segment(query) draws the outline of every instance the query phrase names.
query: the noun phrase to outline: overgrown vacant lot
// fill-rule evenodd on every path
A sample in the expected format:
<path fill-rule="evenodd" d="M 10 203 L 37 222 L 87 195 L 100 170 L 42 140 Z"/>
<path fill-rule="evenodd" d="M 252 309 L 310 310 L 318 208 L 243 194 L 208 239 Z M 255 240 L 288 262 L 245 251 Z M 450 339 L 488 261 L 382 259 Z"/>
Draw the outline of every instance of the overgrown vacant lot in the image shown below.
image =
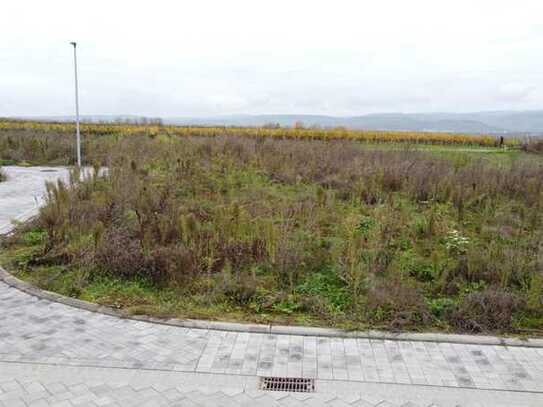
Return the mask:
<path fill-rule="evenodd" d="M 107 174 L 78 181 L 75 173 L 71 185 L 48 185 L 48 204 L 33 223 L 21 226 L 13 237 L 5 240 L 0 260 L 11 270 L 45 288 L 81 298 L 124 308 L 129 312 L 171 316 L 314 324 L 355 328 L 435 329 L 461 331 L 539 333 L 543 325 L 543 163 L 536 157 L 521 153 L 509 156 L 455 152 L 372 149 L 352 141 L 313 141 L 239 137 L 192 137 L 135 135 L 128 137 L 103 136 L 87 144 L 91 160 L 109 167 Z M 46 159 L 57 163 L 63 156 L 52 154 Z M 69 137 L 57 145 L 70 146 Z M 19 160 L 31 158 L 21 153 Z"/>

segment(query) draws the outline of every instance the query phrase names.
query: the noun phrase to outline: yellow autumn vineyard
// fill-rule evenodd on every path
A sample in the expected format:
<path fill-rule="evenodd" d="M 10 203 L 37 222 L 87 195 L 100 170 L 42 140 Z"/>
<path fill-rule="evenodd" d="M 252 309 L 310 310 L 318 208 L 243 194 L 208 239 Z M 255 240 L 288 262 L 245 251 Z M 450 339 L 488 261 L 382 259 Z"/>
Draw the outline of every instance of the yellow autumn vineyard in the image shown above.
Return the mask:
<path fill-rule="evenodd" d="M 347 139 L 373 143 L 409 143 L 432 144 L 463 145 L 493 147 L 499 145 L 499 137 L 488 135 L 476 135 L 434 132 L 390 131 L 360 130 L 351 130 L 343 128 L 326 129 L 314 128 L 285 128 L 249 127 L 203 127 L 148 124 L 106 123 L 82 123 L 81 128 L 82 134 L 103 135 L 125 135 L 142 134 L 155 135 L 164 134 L 182 136 L 205 136 L 209 137 L 227 135 L 258 137 L 309 139 Z M 35 130 L 64 133 L 74 132 L 74 123 L 60 122 L 43 122 L 23 120 L 0 119 L 0 130 Z M 520 145 L 520 140 L 513 138 L 507 138 L 504 143 L 510 146 Z"/>

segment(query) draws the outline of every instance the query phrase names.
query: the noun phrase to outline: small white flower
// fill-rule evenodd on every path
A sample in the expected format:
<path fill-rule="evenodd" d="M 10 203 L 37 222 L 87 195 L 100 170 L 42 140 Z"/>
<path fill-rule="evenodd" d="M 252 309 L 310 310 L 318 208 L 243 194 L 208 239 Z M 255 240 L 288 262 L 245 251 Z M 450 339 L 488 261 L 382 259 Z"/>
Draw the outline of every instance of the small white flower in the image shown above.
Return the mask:
<path fill-rule="evenodd" d="M 470 239 L 468 237 L 460 235 L 460 233 L 454 229 L 449 232 L 445 242 L 445 247 L 448 249 L 446 250 L 462 253 L 466 251 L 466 246 L 470 243 Z"/>

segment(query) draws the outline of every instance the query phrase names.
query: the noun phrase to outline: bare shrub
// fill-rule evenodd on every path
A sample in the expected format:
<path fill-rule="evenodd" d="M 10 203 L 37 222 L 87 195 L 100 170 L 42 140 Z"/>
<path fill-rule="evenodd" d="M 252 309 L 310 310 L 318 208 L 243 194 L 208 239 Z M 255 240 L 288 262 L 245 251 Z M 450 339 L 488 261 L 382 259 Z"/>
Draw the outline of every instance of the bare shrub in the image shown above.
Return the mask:
<path fill-rule="evenodd" d="M 524 151 L 538 154 L 543 154 L 543 140 L 541 139 L 533 139 L 535 140 L 530 140 L 526 142 L 521 146 Z"/>
<path fill-rule="evenodd" d="M 221 272 L 221 279 L 215 290 L 216 293 L 225 297 L 230 301 L 238 305 L 244 305 L 250 302 L 255 296 L 257 292 L 257 282 L 253 273 L 239 270 L 240 269 L 234 270 L 229 262 L 226 262 Z"/>
<path fill-rule="evenodd" d="M 194 254 L 181 243 L 176 245 L 162 246 L 157 247 L 150 253 L 145 270 L 146 276 L 151 277 L 155 282 L 163 284 L 173 283 L 181 286 L 189 282 L 198 274 L 197 259 L 194 258 Z"/>
<path fill-rule="evenodd" d="M 425 325 L 429 323 L 431 318 L 429 311 L 423 299 L 417 290 L 396 278 L 380 279 L 374 286 L 369 289 L 367 296 L 367 312 L 369 312 L 371 320 L 378 323 L 389 323 L 392 328 L 399 329 L 405 328 L 422 324 Z"/>
<path fill-rule="evenodd" d="M 115 276 L 127 278 L 143 276 L 146 269 L 147 263 L 141 247 L 137 241 L 131 238 L 125 229 L 107 229 L 103 234 L 96 248 L 95 259 L 96 266 L 101 270 L 108 272 Z"/>
<path fill-rule="evenodd" d="M 477 332 L 505 331 L 512 329 L 512 321 L 514 313 L 523 307 L 523 302 L 514 295 L 505 291 L 491 288 L 480 292 L 474 292 L 469 294 L 464 298 L 455 311 L 453 311 L 449 317 L 449 322 L 454 326 L 463 331 L 479 333 Z"/>

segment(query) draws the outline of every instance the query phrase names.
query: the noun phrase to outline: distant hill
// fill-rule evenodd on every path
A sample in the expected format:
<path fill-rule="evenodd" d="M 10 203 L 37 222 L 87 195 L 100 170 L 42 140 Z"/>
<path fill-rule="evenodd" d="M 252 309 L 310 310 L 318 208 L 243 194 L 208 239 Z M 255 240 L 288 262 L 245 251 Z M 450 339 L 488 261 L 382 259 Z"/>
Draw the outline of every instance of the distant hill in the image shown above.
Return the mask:
<path fill-rule="evenodd" d="M 233 115 L 202 117 L 161 117 L 163 124 L 183 125 L 220 126 L 262 126 L 272 124 L 277 124 L 283 127 L 294 126 L 296 122 L 301 122 L 307 127 L 316 126 L 327 128 L 342 126 L 353 129 L 413 131 L 452 132 L 458 133 L 517 134 L 543 134 L 543 110 L 538 111 L 506 111 L 459 113 L 416 113 L 412 114 L 394 113 L 372 114 L 356 116 L 296 115 L 297 114 Z M 84 115 L 81 120 L 94 122 L 137 121 L 145 120 L 144 116 L 130 115 Z M 66 121 L 73 120 L 73 116 L 45 117 L 25 117 L 26 119 Z"/>
<path fill-rule="evenodd" d="M 543 134 L 543 110 L 540 111 L 509 111 L 462 113 L 431 113 L 413 114 L 391 113 L 341 117 L 335 116 L 313 115 L 239 115 L 207 117 L 203 118 L 175 117 L 165 118 L 164 123 L 175 124 L 245 126 L 261 126 L 272 123 L 276 123 L 282 126 L 293 126 L 296 122 L 300 122 L 307 126 L 335 127 L 342 126 L 354 129 L 381 130 L 426 131 L 465 133 L 490 133 L 494 134 L 523 133 Z"/>

